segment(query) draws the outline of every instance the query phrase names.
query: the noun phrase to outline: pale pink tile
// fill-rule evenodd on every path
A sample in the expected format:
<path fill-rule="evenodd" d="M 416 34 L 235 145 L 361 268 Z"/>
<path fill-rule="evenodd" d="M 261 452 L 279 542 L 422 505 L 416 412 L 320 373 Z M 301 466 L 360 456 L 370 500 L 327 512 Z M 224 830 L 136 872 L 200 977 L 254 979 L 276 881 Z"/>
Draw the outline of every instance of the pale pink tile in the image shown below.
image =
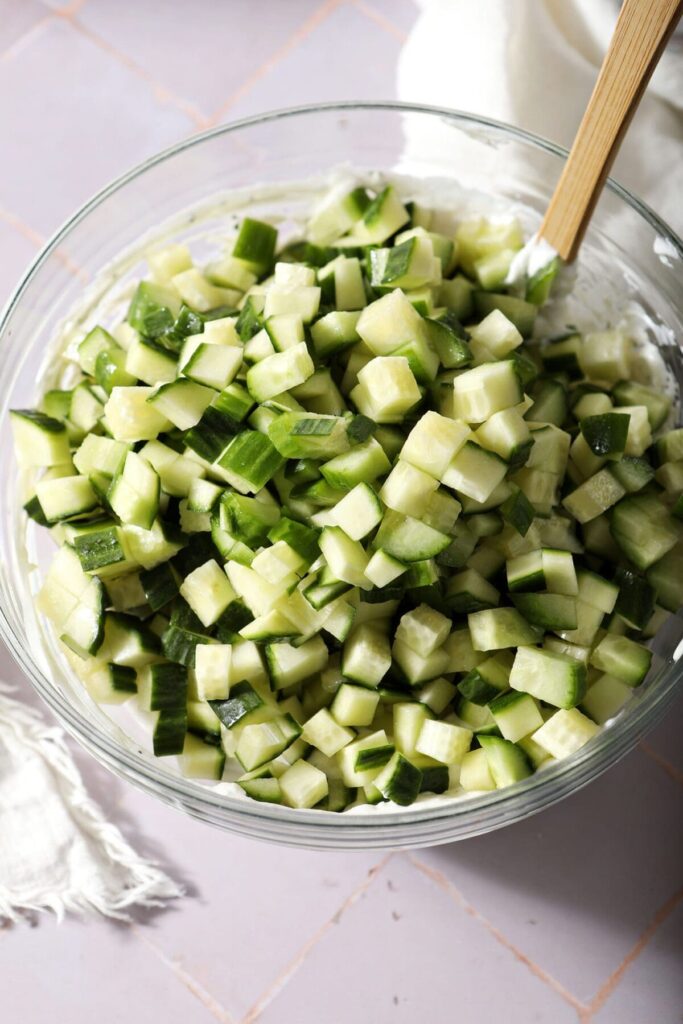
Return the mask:
<path fill-rule="evenodd" d="M 166 1024 L 211 1024 L 215 1019 L 206 1007 L 128 928 L 99 920 L 86 924 L 72 919 L 58 925 L 52 916 L 39 917 L 37 926 L 20 925 L 0 931 L 0 959 L 3 981 L 2 1018 L 6 1023 L 47 1024 L 51 1021 L 78 1024 L 96 1019 L 111 1024 L 127 1024 L 139 1020 L 162 1021 Z"/>
<path fill-rule="evenodd" d="M 194 130 L 191 120 L 171 105 L 155 97 L 147 82 L 82 36 L 65 20 L 55 18 L 33 33 L 25 46 L 0 64 L 0 94 L 3 98 L 3 165 L 17 170 L 3 176 L 0 203 L 44 234 L 50 232 L 93 193 L 129 167 Z"/>
<path fill-rule="evenodd" d="M 443 1024 L 503 1021 L 508 1024 L 575 1024 L 576 1011 L 500 945 L 482 926 L 444 896 L 440 889 L 402 857 L 393 859 L 362 896 L 308 954 L 301 967 L 257 1019 L 260 1024 L 320 1024 L 346 1024 L 354 1021 L 381 1024 Z"/>
<path fill-rule="evenodd" d="M 208 116 L 212 113 L 310 17 L 321 4 L 323 0 L 287 0 L 283 2 L 268 0 L 232 0 L 228 3 L 217 3 L 213 0 L 195 0 L 191 5 L 152 0 L 141 3 L 121 3 L 116 0 L 88 0 L 78 17 L 85 27 L 97 33 L 133 59 L 160 83 L 176 94 L 193 102 Z"/>
<path fill-rule="evenodd" d="M 369 872 L 382 856 L 377 853 L 317 853 L 274 846 L 235 837 L 194 821 L 127 786 L 116 814 L 124 814 L 127 838 L 146 852 L 150 843 L 167 870 L 189 887 L 189 895 L 170 912 L 156 917 L 143 929 L 150 940 L 193 975 L 219 1003 L 238 1019 L 315 934 L 332 917 L 353 890 L 365 882 Z M 133 822 L 138 824 L 143 834 L 139 836 Z"/>
<path fill-rule="evenodd" d="M 47 16 L 49 12 L 38 0 L 0 0 L 0 54 L 17 44 L 36 24 Z"/>
<path fill-rule="evenodd" d="M 390 26 L 394 26 L 401 32 L 407 35 L 415 23 L 420 13 L 420 6 L 417 0 L 356 0 L 358 6 L 367 8 L 370 12 L 378 15 L 386 20 Z"/>
<path fill-rule="evenodd" d="M 589 1001 L 626 955 L 655 912 L 680 885 L 682 842 L 679 787 L 642 753 L 636 752 L 578 794 L 519 824 L 461 843 L 416 853 L 420 860 L 443 873 L 468 901 L 521 950 L 582 1001 Z"/>
<path fill-rule="evenodd" d="M 679 1024 L 683 1018 L 683 973 L 681 969 L 683 954 L 683 904 L 679 904 L 677 908 L 661 926 L 635 961 L 625 970 L 616 987 L 593 1019 L 593 1024 L 643 1024 L 648 1021 L 655 1021 L 659 1024 Z"/>
<path fill-rule="evenodd" d="M 223 121 L 276 108 L 309 103 L 339 100 L 381 100 L 394 98 L 396 93 L 396 66 L 401 43 L 353 6 L 343 4 L 334 9 L 317 27 L 266 74 L 252 85 L 225 113 Z"/>
<path fill-rule="evenodd" d="M 0 310 L 18 283 L 23 273 L 37 252 L 37 246 L 31 242 L 18 231 L 0 217 Z"/>
<path fill-rule="evenodd" d="M 680 737 L 683 733 L 683 694 L 667 713 L 663 721 L 650 733 L 644 739 L 644 744 L 652 755 L 663 759 L 668 765 L 672 766 L 683 780 L 683 744 Z"/>

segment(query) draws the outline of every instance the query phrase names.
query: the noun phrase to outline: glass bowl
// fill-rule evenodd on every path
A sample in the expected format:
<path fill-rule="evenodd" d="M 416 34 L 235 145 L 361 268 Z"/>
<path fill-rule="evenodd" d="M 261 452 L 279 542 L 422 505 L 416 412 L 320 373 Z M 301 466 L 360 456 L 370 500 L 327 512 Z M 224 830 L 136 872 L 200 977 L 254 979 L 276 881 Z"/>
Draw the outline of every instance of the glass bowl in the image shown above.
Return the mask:
<path fill-rule="evenodd" d="M 53 367 L 57 333 L 76 336 L 102 312 L 102 300 L 116 277 L 121 295 L 140 266 L 139 239 L 175 238 L 188 241 L 201 256 L 201 247 L 227 231 L 230 204 L 213 198 L 239 190 L 242 212 L 280 217 L 284 228 L 310 203 L 310 187 L 292 185 L 325 175 L 341 165 L 369 172 L 410 175 L 422 181 L 442 178 L 443 201 L 449 181 L 493 195 L 520 214 L 527 230 L 534 231 L 560 173 L 566 150 L 517 129 L 459 112 L 391 103 L 339 103 L 283 111 L 241 121 L 189 139 L 147 161 L 100 192 L 62 227 L 33 263 L 4 311 L 0 325 L 0 463 L 4 471 L 0 533 L 0 633 L 16 660 L 67 731 L 112 772 L 195 817 L 230 831 L 262 840 L 310 848 L 392 848 L 426 846 L 469 837 L 515 822 L 552 804 L 588 783 L 629 751 L 670 706 L 682 675 L 676 661 L 683 622 L 673 615 L 657 637 L 653 672 L 620 716 L 578 753 L 507 789 L 446 801 L 432 800 L 404 809 L 379 805 L 359 814 L 301 811 L 240 799 L 179 775 L 169 760 L 155 759 L 139 738 L 122 730 L 117 720 L 92 702 L 63 659 L 49 625 L 36 612 L 32 601 L 52 543 L 27 521 L 21 509 L 22 483 L 14 464 L 7 410 L 34 405 Z M 597 325 L 635 299 L 648 319 L 640 318 L 679 382 L 682 376 L 677 340 L 683 326 L 683 244 L 647 206 L 610 179 L 600 201 L 576 268 L 575 295 Z"/>

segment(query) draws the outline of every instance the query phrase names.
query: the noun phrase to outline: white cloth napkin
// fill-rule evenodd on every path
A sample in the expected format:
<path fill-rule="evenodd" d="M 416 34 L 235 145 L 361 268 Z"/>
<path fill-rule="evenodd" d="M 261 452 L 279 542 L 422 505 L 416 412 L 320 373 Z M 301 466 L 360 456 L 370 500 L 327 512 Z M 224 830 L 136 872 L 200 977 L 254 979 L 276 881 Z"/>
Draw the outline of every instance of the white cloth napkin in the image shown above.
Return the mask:
<path fill-rule="evenodd" d="M 618 14 L 619 0 L 418 0 L 421 12 L 399 61 L 398 92 L 400 99 L 459 109 L 506 121 L 570 147 L 591 92 Z M 683 207 L 680 200 L 683 188 L 683 44 L 680 32 L 670 43 L 633 120 L 613 170 L 614 176 L 648 203 L 680 234 L 683 230 Z"/>
<path fill-rule="evenodd" d="M 0 916 L 16 922 L 32 911 L 51 910 L 61 919 L 65 913 L 95 911 L 112 918 L 127 919 L 127 911 L 135 905 L 149 907 L 182 895 L 182 889 L 152 863 L 138 856 L 114 825 L 106 821 L 99 807 L 88 795 L 60 728 L 47 725 L 37 712 L 8 696 L 8 688 L 0 683 Z"/>

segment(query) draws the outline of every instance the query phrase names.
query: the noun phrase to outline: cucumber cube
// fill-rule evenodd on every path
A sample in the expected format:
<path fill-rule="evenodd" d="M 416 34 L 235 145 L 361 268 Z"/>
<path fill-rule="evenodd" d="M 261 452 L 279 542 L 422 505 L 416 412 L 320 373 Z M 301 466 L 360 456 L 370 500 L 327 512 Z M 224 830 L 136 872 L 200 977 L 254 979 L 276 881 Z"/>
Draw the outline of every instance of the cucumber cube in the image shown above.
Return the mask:
<path fill-rule="evenodd" d="M 531 647 L 520 647 L 516 654 L 508 683 L 512 689 L 528 693 L 533 697 L 560 708 L 571 708 L 580 703 L 585 693 L 586 685 L 586 669 L 580 662 L 566 656 Z"/>
<path fill-rule="evenodd" d="M 354 628 L 344 645 L 342 661 L 342 672 L 344 677 L 365 686 L 377 687 L 391 667 L 392 653 L 388 638 L 382 630 L 371 623 L 364 623 Z"/>
<path fill-rule="evenodd" d="M 454 410 L 456 416 L 468 423 L 482 423 L 497 412 L 515 405 L 523 400 L 522 386 L 512 361 L 505 360 L 500 362 L 486 363 L 464 372 L 454 379 Z"/>
<path fill-rule="evenodd" d="M 463 422 L 450 419 L 433 411 L 428 411 L 420 419 L 411 431 L 401 450 L 401 459 L 431 475 L 437 479 L 441 478 L 457 453 L 471 434 L 469 427 Z"/>
<path fill-rule="evenodd" d="M 481 792 L 490 791 L 496 789 L 496 784 L 490 772 L 487 754 L 483 748 L 478 748 L 465 754 L 460 765 L 460 784 L 466 792 Z"/>
<path fill-rule="evenodd" d="M 366 483 L 359 483 L 332 509 L 331 516 L 335 524 L 341 527 L 352 540 L 359 541 L 369 534 L 381 521 L 383 513 L 382 505 L 373 489 Z"/>
<path fill-rule="evenodd" d="M 498 650 L 511 647 L 519 647 L 537 642 L 539 638 L 539 630 L 532 625 L 514 608 L 493 608 L 469 613 L 468 618 L 468 625 L 472 638 L 472 645 L 475 650 L 481 651 Z"/>
<path fill-rule="evenodd" d="M 235 600 L 236 595 L 225 573 L 215 560 L 211 559 L 197 568 L 186 577 L 180 587 L 180 594 L 187 602 L 204 626 L 209 626 L 215 623 L 231 602 Z"/>
<path fill-rule="evenodd" d="M 387 507 L 403 514 L 417 518 L 421 517 L 427 508 L 431 497 L 438 487 L 438 480 L 407 462 L 400 459 L 396 464 L 385 481 L 379 493 L 381 499 Z"/>
<path fill-rule="evenodd" d="M 567 757 L 580 749 L 592 738 L 600 732 L 600 727 L 584 715 L 576 707 L 555 712 L 537 731 L 532 734 L 531 739 L 556 759 Z"/>
<path fill-rule="evenodd" d="M 416 751 L 447 765 L 459 764 L 470 747 L 473 733 L 469 730 L 453 724 L 428 718 L 424 721 L 416 743 Z"/>
<path fill-rule="evenodd" d="M 540 728 L 543 724 L 543 718 L 534 699 L 530 695 L 517 692 L 512 692 L 499 696 L 490 703 L 489 709 L 504 738 L 514 743 Z"/>
<path fill-rule="evenodd" d="M 652 652 L 638 643 L 623 636 L 608 633 L 595 648 L 590 657 L 590 664 L 604 672 L 613 676 L 634 687 L 639 685 L 645 678 L 650 667 L 652 659 Z"/>
<path fill-rule="evenodd" d="M 420 391 L 407 359 L 399 356 L 377 356 L 360 369 L 358 373 L 358 383 L 349 396 L 360 412 L 379 423 L 392 422 L 399 419 L 419 402 L 421 398 Z"/>
<path fill-rule="evenodd" d="M 390 555 L 381 548 L 372 555 L 365 570 L 365 576 L 375 587 L 382 588 L 388 585 L 406 572 L 406 565 Z"/>
<path fill-rule="evenodd" d="M 355 735 L 351 729 L 343 727 L 326 708 L 322 708 L 306 721 L 301 734 L 303 739 L 321 751 L 328 757 L 332 757 L 353 740 Z"/>
<path fill-rule="evenodd" d="M 584 337 L 583 344 L 579 352 L 579 360 L 582 371 L 588 379 L 613 383 L 630 375 L 630 360 L 633 348 L 631 340 L 618 329 L 588 334 Z"/>
<path fill-rule="evenodd" d="M 473 341 L 484 345 L 495 359 L 503 359 L 523 343 L 522 336 L 516 326 L 498 309 L 494 309 L 478 324 L 470 329 L 470 335 Z"/>
<path fill-rule="evenodd" d="M 195 658 L 195 674 L 197 690 L 197 694 L 200 700 L 205 701 L 216 699 L 226 699 L 229 694 L 229 683 L 232 646 L 225 644 L 201 644 L 196 647 Z"/>
<path fill-rule="evenodd" d="M 503 480 L 507 472 L 507 464 L 496 454 L 483 448 L 471 441 L 467 441 L 451 462 L 442 478 L 442 482 L 447 486 L 481 503 L 485 502 Z"/>
<path fill-rule="evenodd" d="M 341 726 L 352 727 L 367 727 L 372 723 L 381 697 L 378 692 L 363 686 L 353 685 L 349 683 L 342 683 L 336 693 L 330 709 L 333 717 Z"/>
<path fill-rule="evenodd" d="M 281 793 L 284 803 L 293 808 L 309 808 L 314 806 L 327 796 L 329 789 L 327 776 L 323 771 L 306 761 L 299 760 L 282 774 L 279 779 Z"/>
<path fill-rule="evenodd" d="M 486 754 L 489 770 L 498 789 L 522 780 L 531 774 L 531 767 L 524 751 L 515 744 L 505 739 L 495 736 L 479 735 L 479 741 Z"/>
<path fill-rule="evenodd" d="M 442 646 L 450 632 L 451 620 L 438 611 L 423 603 L 411 611 L 404 614 L 401 618 L 394 637 L 418 653 L 424 655 L 430 655 L 438 648 Z"/>
<path fill-rule="evenodd" d="M 386 766 L 373 781 L 375 785 L 385 798 L 405 807 L 414 802 L 420 791 L 422 779 L 422 772 L 400 753 L 396 752 Z"/>
<path fill-rule="evenodd" d="M 47 467 L 67 463 L 70 457 L 68 436 L 65 424 L 51 417 L 34 410 L 11 410 L 10 417 L 14 441 L 14 447 L 18 460 L 22 466 L 30 466 Z"/>
<path fill-rule="evenodd" d="M 314 373 L 315 368 L 305 343 L 301 342 L 286 350 L 269 356 L 250 368 L 247 374 L 247 386 L 250 393 L 258 402 L 263 402 L 303 383 Z"/>
<path fill-rule="evenodd" d="M 603 725 L 617 714 L 633 695 L 633 688 L 622 680 L 607 674 L 603 674 L 590 686 L 582 702 L 581 708 L 599 725 Z"/>
<path fill-rule="evenodd" d="M 370 559 L 359 542 L 350 538 L 340 527 L 327 527 L 322 531 L 319 540 L 320 549 L 333 575 L 337 580 L 341 580 L 364 589 L 370 589 L 370 584 L 365 575 L 365 570 Z"/>

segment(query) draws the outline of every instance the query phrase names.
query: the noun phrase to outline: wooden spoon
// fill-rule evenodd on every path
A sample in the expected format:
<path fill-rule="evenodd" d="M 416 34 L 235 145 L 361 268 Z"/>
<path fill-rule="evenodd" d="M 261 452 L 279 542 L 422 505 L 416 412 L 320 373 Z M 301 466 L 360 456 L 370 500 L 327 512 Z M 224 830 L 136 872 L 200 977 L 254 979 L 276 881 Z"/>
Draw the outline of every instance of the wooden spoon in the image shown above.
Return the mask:
<path fill-rule="evenodd" d="M 683 0 L 624 0 L 607 53 L 560 179 L 548 207 L 538 235 L 550 244 L 564 261 L 570 262 L 575 258 L 602 189 L 623 138 L 658 61 L 683 12 Z"/>

